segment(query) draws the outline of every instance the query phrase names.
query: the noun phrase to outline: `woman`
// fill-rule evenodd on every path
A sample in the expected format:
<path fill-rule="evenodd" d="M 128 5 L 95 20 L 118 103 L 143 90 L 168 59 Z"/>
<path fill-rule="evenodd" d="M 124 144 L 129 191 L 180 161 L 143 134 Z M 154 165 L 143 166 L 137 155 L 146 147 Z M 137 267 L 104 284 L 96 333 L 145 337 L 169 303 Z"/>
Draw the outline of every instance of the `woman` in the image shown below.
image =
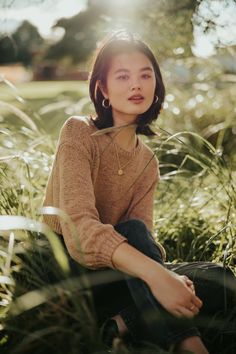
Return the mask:
<path fill-rule="evenodd" d="M 71 117 L 67 120 L 61 130 L 53 168 L 48 181 L 44 205 L 57 207 L 65 211 L 75 224 L 78 232 L 78 238 L 72 237 L 69 226 L 56 216 L 45 216 L 44 220 L 54 231 L 63 236 L 66 248 L 70 254 L 72 267 L 78 263 L 93 272 L 99 269 L 106 273 L 108 268 L 112 268 L 112 274 L 120 274 L 124 277 L 119 281 L 94 288 L 94 297 L 98 312 L 102 302 L 109 303 L 106 307 L 106 316 L 112 318 L 103 325 L 103 339 L 108 342 L 114 328 L 114 334 L 125 335 L 128 331 L 136 340 L 140 335 L 166 349 L 173 348 L 177 352 L 188 350 L 198 354 L 209 353 L 194 322 L 199 312 L 208 312 L 209 295 L 204 291 L 207 280 L 203 280 L 207 271 L 210 280 L 207 284 L 216 284 L 217 277 L 219 282 L 215 305 L 211 310 L 213 314 L 224 301 L 231 301 L 233 294 L 229 291 L 225 293 L 220 282 L 225 277 L 233 279 L 233 273 L 218 266 L 208 267 L 208 263 L 187 265 L 165 265 L 165 252 L 162 246 L 154 241 L 152 236 L 153 200 L 154 194 L 159 178 L 158 162 L 151 150 L 139 139 L 138 134 L 155 135 L 149 126 L 159 115 L 164 101 L 165 91 L 159 67 L 155 58 L 149 47 L 133 34 L 120 31 L 108 37 L 101 46 L 96 55 L 90 79 L 90 96 L 97 114 L 96 118 Z"/>

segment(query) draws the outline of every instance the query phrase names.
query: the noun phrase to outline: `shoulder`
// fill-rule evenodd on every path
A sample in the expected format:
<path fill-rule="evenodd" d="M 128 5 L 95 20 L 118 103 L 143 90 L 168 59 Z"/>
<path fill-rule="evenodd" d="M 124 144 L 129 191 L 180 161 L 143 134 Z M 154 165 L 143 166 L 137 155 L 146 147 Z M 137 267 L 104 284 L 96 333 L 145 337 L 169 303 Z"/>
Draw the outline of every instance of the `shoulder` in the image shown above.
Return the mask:
<path fill-rule="evenodd" d="M 142 169 L 142 180 L 144 180 L 148 183 L 153 183 L 151 182 L 155 180 L 159 181 L 160 179 L 159 161 L 155 153 L 147 144 L 142 141 L 141 140 L 142 148 L 142 153 L 140 157 L 141 161 Z"/>
<path fill-rule="evenodd" d="M 60 131 L 59 138 L 59 143 L 79 144 L 80 142 L 87 143 L 92 142 L 91 135 L 94 131 L 95 129 L 92 122 L 90 117 L 82 116 L 73 116 L 69 118 L 68 118 L 63 125 Z"/>
<path fill-rule="evenodd" d="M 143 160 L 147 162 L 148 163 L 149 161 L 149 167 L 155 169 L 153 170 L 157 170 L 159 167 L 159 163 L 158 159 L 156 155 L 153 151 L 146 143 L 142 142 L 141 141 L 142 146 L 143 156 Z"/>
<path fill-rule="evenodd" d="M 91 120 L 91 118 L 86 116 L 74 116 L 70 117 L 66 120 L 61 129 L 61 133 L 66 133 L 68 130 L 70 133 L 74 132 L 74 134 L 78 134 L 83 133 L 83 134 L 87 132 L 88 134 L 93 132 L 94 130 Z"/>

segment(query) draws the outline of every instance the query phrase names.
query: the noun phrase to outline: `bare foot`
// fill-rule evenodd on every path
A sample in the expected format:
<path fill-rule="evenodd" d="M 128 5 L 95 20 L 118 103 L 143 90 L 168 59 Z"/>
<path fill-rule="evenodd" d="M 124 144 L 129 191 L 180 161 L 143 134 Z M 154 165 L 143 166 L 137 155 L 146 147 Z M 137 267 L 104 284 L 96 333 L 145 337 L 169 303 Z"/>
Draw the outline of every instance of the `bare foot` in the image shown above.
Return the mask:
<path fill-rule="evenodd" d="M 199 354 L 209 354 L 209 353 L 202 341 L 200 337 L 196 336 L 192 336 L 185 339 L 180 343 L 178 345 L 176 349 L 178 354 L 190 353 Z"/>
<path fill-rule="evenodd" d="M 128 334 L 128 329 L 125 323 L 122 318 L 118 313 L 117 315 L 116 315 L 113 317 L 111 318 L 114 319 L 116 321 L 119 331 L 120 335 L 122 336 L 126 334 L 127 332 Z"/>

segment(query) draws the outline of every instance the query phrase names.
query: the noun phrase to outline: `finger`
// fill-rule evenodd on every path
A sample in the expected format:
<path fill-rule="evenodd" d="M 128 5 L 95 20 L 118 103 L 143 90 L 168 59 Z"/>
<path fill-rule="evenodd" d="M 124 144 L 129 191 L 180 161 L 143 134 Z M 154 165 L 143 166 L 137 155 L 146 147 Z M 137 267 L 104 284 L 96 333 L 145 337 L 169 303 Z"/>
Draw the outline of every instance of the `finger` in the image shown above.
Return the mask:
<path fill-rule="evenodd" d="M 191 282 L 186 282 L 186 285 L 189 287 L 187 288 L 192 288 L 190 289 L 195 290 L 195 288 L 193 282 L 189 281 Z"/>
<path fill-rule="evenodd" d="M 187 287 L 191 289 L 192 293 L 196 294 L 195 293 L 195 290 L 194 283 L 189 279 L 185 276 L 184 275 L 184 279 L 186 286 L 187 284 Z"/>
<path fill-rule="evenodd" d="M 191 303 L 188 309 L 189 310 L 192 312 L 193 312 L 194 315 L 197 315 L 199 312 L 199 308 L 197 307 L 192 303 L 192 305 Z"/>
<path fill-rule="evenodd" d="M 192 280 L 190 279 L 185 275 L 184 277 L 187 284 L 193 284 Z"/>
<path fill-rule="evenodd" d="M 186 284 L 188 291 L 192 294 L 190 295 L 195 295 L 195 290 L 194 285 L 190 285 Z"/>
<path fill-rule="evenodd" d="M 198 296 L 195 295 L 192 299 L 192 303 L 197 307 L 200 309 L 202 307 L 203 303 Z"/>
<path fill-rule="evenodd" d="M 193 285 L 193 282 L 189 279 L 187 279 L 186 282 L 188 285 Z"/>
<path fill-rule="evenodd" d="M 195 295 L 195 289 L 194 285 L 190 285 L 190 287 L 194 295 Z"/>
<path fill-rule="evenodd" d="M 193 284 L 193 281 L 186 276 L 185 274 L 183 277 L 186 282 L 186 283 L 191 284 L 189 283 Z"/>

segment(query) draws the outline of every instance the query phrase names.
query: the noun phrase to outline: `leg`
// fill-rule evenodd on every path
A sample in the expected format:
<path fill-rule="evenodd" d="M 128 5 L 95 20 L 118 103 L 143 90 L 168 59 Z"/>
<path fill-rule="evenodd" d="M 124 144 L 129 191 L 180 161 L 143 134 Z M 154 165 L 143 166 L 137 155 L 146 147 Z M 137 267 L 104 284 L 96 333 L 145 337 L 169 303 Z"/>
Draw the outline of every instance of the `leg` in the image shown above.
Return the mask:
<path fill-rule="evenodd" d="M 236 329 L 236 279 L 233 273 L 229 268 L 225 268 L 218 264 L 207 262 L 193 262 L 174 265 L 169 263 L 166 267 L 178 273 L 187 275 L 194 283 L 196 292 L 203 302 L 203 306 L 199 314 L 195 319 L 195 323 L 199 329 L 205 342 L 212 352 L 221 352 L 221 348 L 224 353 L 231 353 L 236 352 L 236 345 L 235 341 Z"/>
<path fill-rule="evenodd" d="M 200 336 L 199 332 L 190 320 L 184 319 L 177 319 L 166 311 L 157 301 L 152 294 L 146 283 L 136 278 L 127 277 L 127 284 L 133 299 L 141 314 L 143 320 L 146 324 L 148 331 L 149 339 L 153 342 L 163 347 L 168 349 L 171 345 L 191 336 Z M 130 220 L 115 226 L 116 230 L 126 237 L 131 245 L 159 263 L 163 264 L 163 261 L 161 257 L 161 253 L 150 233 L 143 222 L 139 220 Z"/>
<path fill-rule="evenodd" d="M 203 302 L 203 306 L 200 313 L 207 315 L 211 315 L 215 314 L 219 309 L 222 313 L 226 313 L 230 308 L 232 311 L 232 306 L 235 305 L 236 297 L 236 279 L 232 271 L 228 267 L 224 268 L 224 267 L 218 264 L 210 262 L 190 262 L 192 263 L 170 264 L 166 264 L 167 268 L 179 274 L 183 275 L 187 275 L 194 283 L 196 292 Z"/>
<path fill-rule="evenodd" d="M 98 326 L 102 328 L 102 332 L 101 335 L 105 342 L 110 346 L 112 343 L 112 337 L 121 336 L 128 333 L 130 339 L 135 340 L 135 338 L 139 338 L 141 331 L 139 321 L 139 313 L 130 294 L 124 274 L 122 272 L 111 269 L 91 270 L 83 267 L 69 256 L 67 249 L 62 236 L 60 234 L 60 238 L 67 254 L 70 264 L 70 268 L 73 276 L 78 276 L 78 274 L 85 273 L 87 279 L 90 284 L 90 288 L 92 295 L 92 306 L 95 317 L 96 317 Z M 112 319 L 117 316 L 120 318 L 116 321 L 118 328 L 108 319 Z M 96 278 L 94 284 L 93 279 Z"/>

